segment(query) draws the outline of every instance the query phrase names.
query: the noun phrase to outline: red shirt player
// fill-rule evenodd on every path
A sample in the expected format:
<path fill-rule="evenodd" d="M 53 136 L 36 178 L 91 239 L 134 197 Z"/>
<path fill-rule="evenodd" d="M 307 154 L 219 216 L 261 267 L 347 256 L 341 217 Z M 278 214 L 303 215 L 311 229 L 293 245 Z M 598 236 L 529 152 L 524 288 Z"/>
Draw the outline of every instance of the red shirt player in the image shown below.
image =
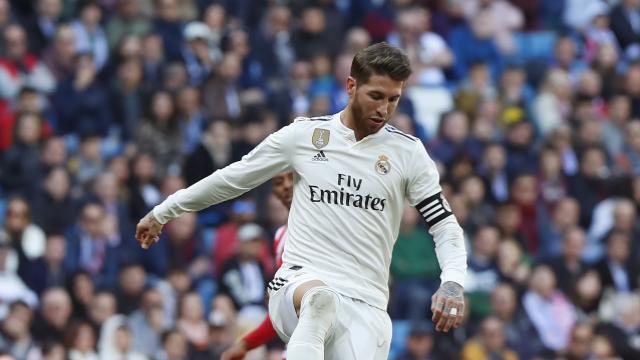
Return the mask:
<path fill-rule="evenodd" d="M 244 359 L 246 353 L 251 350 L 263 345 L 267 343 L 277 336 L 268 314 L 259 326 L 222 354 L 221 360 L 239 360 Z M 285 172 L 277 175 L 272 179 L 272 189 L 275 196 L 290 210 L 293 194 L 293 172 Z M 274 243 L 274 250 L 276 257 L 276 261 L 277 269 L 282 265 L 282 257 L 287 229 L 286 223 L 276 231 Z"/>

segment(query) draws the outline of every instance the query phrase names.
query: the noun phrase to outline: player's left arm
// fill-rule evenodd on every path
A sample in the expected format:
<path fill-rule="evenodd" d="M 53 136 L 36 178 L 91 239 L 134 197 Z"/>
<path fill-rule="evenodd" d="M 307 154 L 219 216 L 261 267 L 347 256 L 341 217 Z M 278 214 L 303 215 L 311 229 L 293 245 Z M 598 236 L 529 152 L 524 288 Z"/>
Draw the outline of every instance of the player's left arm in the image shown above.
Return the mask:
<path fill-rule="evenodd" d="M 433 313 L 433 320 L 436 325 L 436 330 L 446 332 L 452 328 L 457 328 L 462 322 L 465 308 L 464 297 L 464 280 L 466 276 L 467 258 L 463 231 L 453 214 L 449 205 L 443 195 L 439 182 L 439 175 L 435 164 L 428 155 L 422 143 L 417 143 L 417 147 L 412 160 L 412 165 L 407 184 L 406 195 L 410 202 L 420 213 L 427 223 L 430 233 L 434 239 L 436 253 L 441 270 L 441 286 L 433 296 L 431 309 Z"/>

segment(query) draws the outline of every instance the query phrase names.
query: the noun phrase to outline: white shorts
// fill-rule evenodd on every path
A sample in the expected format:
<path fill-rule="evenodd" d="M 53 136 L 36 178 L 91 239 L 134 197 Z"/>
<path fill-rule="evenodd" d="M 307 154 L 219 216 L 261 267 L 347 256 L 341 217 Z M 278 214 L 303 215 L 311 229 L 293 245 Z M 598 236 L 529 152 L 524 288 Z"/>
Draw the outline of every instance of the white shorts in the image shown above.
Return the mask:
<path fill-rule="evenodd" d="M 337 321 L 325 344 L 325 359 L 336 360 L 387 360 L 391 341 L 392 325 L 387 312 L 372 306 L 362 301 L 339 294 Z M 317 276 L 306 272 L 304 268 L 293 269 L 289 266 L 283 265 L 276 273 L 269 285 L 269 314 L 275 330 L 284 342 L 288 342 L 298 322 L 298 318 L 293 303 L 293 295 L 296 288 L 301 284 L 313 280 L 324 281 Z"/>

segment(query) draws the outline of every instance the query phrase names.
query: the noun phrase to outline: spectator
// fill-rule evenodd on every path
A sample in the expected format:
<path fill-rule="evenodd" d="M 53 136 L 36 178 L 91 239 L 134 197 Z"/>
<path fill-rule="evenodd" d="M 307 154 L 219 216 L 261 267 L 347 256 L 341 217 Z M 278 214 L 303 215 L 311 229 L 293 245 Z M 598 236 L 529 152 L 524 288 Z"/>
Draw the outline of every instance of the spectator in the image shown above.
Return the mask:
<path fill-rule="evenodd" d="M 636 118 L 640 117 L 640 86 L 636 82 L 640 77 L 640 64 L 635 63 L 631 63 L 621 75 L 623 76 L 622 84 L 624 93 L 630 97 L 632 104 L 632 117 Z"/>
<path fill-rule="evenodd" d="M 189 75 L 191 85 L 196 86 L 200 85 L 205 78 L 212 72 L 218 60 L 215 53 L 208 47 L 213 37 L 211 31 L 207 25 L 201 22 L 191 22 L 185 28 L 183 33 L 185 44 L 182 48 L 182 58 L 185 63 L 185 66 Z"/>
<path fill-rule="evenodd" d="M 176 330 L 172 330 L 165 332 L 162 336 L 162 348 L 158 350 L 158 353 L 155 358 L 159 360 L 163 360 L 186 359 L 188 354 L 188 343 L 186 338 L 180 331 Z"/>
<path fill-rule="evenodd" d="M 56 30 L 60 23 L 62 12 L 62 0 L 38 0 L 35 5 L 35 12 L 30 19 L 27 20 L 25 29 L 29 35 L 28 39 L 30 46 L 30 51 L 36 54 L 41 54 L 51 40 L 53 40 Z"/>
<path fill-rule="evenodd" d="M 160 348 L 161 344 L 161 336 L 164 331 L 171 328 L 171 324 L 163 311 L 163 299 L 160 293 L 155 289 L 151 288 L 146 290 L 143 295 L 140 307 L 128 317 L 128 323 L 131 330 L 136 335 L 133 339 L 133 350 L 152 357 Z"/>
<path fill-rule="evenodd" d="M 42 61 L 51 72 L 57 83 L 59 84 L 74 73 L 75 57 L 77 50 L 75 34 L 72 28 L 68 25 L 59 25 L 56 30 L 51 43 L 47 43 L 47 47 L 43 50 L 42 57 Z"/>
<path fill-rule="evenodd" d="M 557 352 L 563 349 L 567 346 L 569 340 L 570 332 L 576 320 L 572 304 L 568 300 L 556 287 L 556 277 L 550 268 L 545 265 L 538 265 L 534 270 L 530 282 L 529 290 L 525 294 L 523 298 L 523 304 L 527 315 L 531 320 L 535 328 L 545 347 L 552 351 Z"/>
<path fill-rule="evenodd" d="M 572 329 L 569 343 L 567 347 L 566 354 L 567 358 L 574 359 L 580 359 L 589 358 L 592 354 L 592 344 L 594 337 L 593 327 L 588 323 L 577 323 Z"/>
<path fill-rule="evenodd" d="M 92 279 L 89 273 L 85 271 L 78 271 L 68 276 L 66 286 L 67 290 L 71 296 L 73 310 L 72 317 L 77 320 L 88 320 L 89 307 L 92 303 L 95 293 L 94 294 L 95 288 Z"/>
<path fill-rule="evenodd" d="M 120 138 L 125 141 L 131 141 L 134 137 L 140 125 L 140 119 L 144 113 L 144 101 L 145 91 L 143 81 L 143 64 L 138 58 L 129 58 L 122 61 L 117 70 L 117 77 L 112 84 L 109 92 L 109 96 L 114 117 L 117 121 L 119 126 Z"/>
<path fill-rule="evenodd" d="M 65 259 L 65 267 L 70 271 L 83 270 L 89 272 L 98 286 L 114 286 L 118 271 L 123 261 L 129 255 L 112 221 L 105 219 L 105 210 L 101 204 L 94 202 L 88 202 L 80 209 L 80 219 L 67 234 L 67 251 Z"/>
<path fill-rule="evenodd" d="M 111 113 L 107 99 L 108 95 L 97 76 L 98 69 L 91 54 L 81 53 L 76 57 L 75 68 L 75 74 L 61 83 L 53 97 L 53 105 L 59 120 L 59 133 L 64 134 L 74 134 L 82 136 L 106 136 L 112 122 Z"/>
<path fill-rule="evenodd" d="M 473 175 L 462 180 L 459 186 L 459 192 L 464 196 L 469 212 L 468 222 L 466 228 L 470 233 L 474 233 L 479 227 L 490 223 L 494 215 L 494 211 L 493 207 L 485 202 L 485 185 L 479 176 Z"/>
<path fill-rule="evenodd" d="M 500 50 L 501 54 L 511 54 L 515 52 L 516 48 L 512 33 L 513 31 L 518 30 L 523 26 L 524 20 L 522 12 L 507 1 L 501 0 L 475 0 L 473 1 L 464 2 L 464 9 L 466 17 L 477 36 L 483 38 L 487 37 L 492 39 Z"/>
<path fill-rule="evenodd" d="M 57 167 L 50 170 L 44 179 L 42 189 L 38 191 L 34 198 L 33 214 L 34 222 L 40 226 L 47 233 L 64 233 L 74 223 L 78 205 L 76 200 L 72 198 L 70 193 L 71 185 L 71 180 L 68 171 L 62 167 Z"/>
<path fill-rule="evenodd" d="M 581 155 L 580 160 L 580 173 L 569 179 L 569 184 L 570 194 L 578 200 L 580 207 L 580 224 L 583 228 L 587 228 L 591 225 L 593 209 L 599 201 L 607 196 L 609 192 L 608 175 L 608 169 L 606 165 L 606 156 L 603 150 L 597 147 L 592 147 L 584 150 Z"/>
<path fill-rule="evenodd" d="M 413 325 L 410 330 L 405 343 L 405 350 L 401 355 L 395 358 L 397 360 L 429 360 L 437 358 L 435 353 L 434 355 L 434 340 L 433 331 L 429 324 L 420 322 Z"/>
<path fill-rule="evenodd" d="M 185 87 L 179 91 L 176 97 L 176 104 L 178 112 L 180 131 L 183 135 L 182 144 L 182 154 L 187 156 L 193 153 L 199 143 L 201 135 L 205 127 L 205 121 L 204 110 L 201 106 L 200 95 L 198 88 L 194 87 Z"/>
<path fill-rule="evenodd" d="M 71 24 L 73 30 L 75 34 L 76 46 L 77 52 L 90 54 L 97 70 L 98 71 L 102 70 L 107 63 L 109 56 L 109 44 L 101 22 L 103 15 L 99 2 L 94 0 L 85 0 L 78 3 L 77 7 L 78 19 Z"/>
<path fill-rule="evenodd" d="M 0 349 L 6 349 L 9 354 L 17 359 L 32 359 L 39 358 L 41 354 L 40 348 L 35 342 L 29 330 L 33 319 L 33 310 L 24 302 L 18 301 L 11 303 L 9 313 L 2 321 L 0 329 Z"/>
<path fill-rule="evenodd" d="M 418 225 L 419 213 L 413 208 L 406 205 L 404 211 L 397 241 L 394 247 L 390 271 L 392 278 L 392 294 L 390 312 L 394 318 L 416 320 L 426 318 L 430 303 L 429 299 L 438 288 L 440 268 L 434 266 L 437 262 L 435 250 L 431 237 Z"/>
<path fill-rule="evenodd" d="M 531 321 L 524 310 L 519 304 L 516 290 L 513 286 L 506 283 L 501 283 L 496 286 L 491 295 L 491 303 L 492 315 L 502 322 L 504 326 L 504 332 L 506 339 L 506 344 L 517 353 L 519 357 L 526 358 L 540 354 L 544 351 L 544 347 Z"/>
<path fill-rule="evenodd" d="M 144 72 L 144 77 L 145 90 L 157 89 L 161 84 L 161 77 L 162 71 L 165 65 L 165 61 L 163 49 L 163 39 L 160 35 L 153 33 L 149 33 L 142 38 L 142 57 Z"/>
<path fill-rule="evenodd" d="M 102 149 L 103 141 L 99 136 L 91 135 L 83 136 L 80 140 L 79 152 L 69 161 L 69 167 L 71 172 L 78 183 L 83 188 L 87 188 L 104 170 L 105 165 L 103 160 Z"/>
<path fill-rule="evenodd" d="M 498 257 L 497 264 L 501 281 L 505 281 L 510 283 L 515 286 L 520 290 L 525 288 L 531 272 L 528 256 L 526 254 L 514 239 L 510 239 L 502 239 L 498 249 Z"/>
<path fill-rule="evenodd" d="M 188 293 L 182 297 L 179 306 L 179 310 L 178 319 L 176 324 L 177 328 L 187 339 L 193 353 L 200 353 L 206 351 L 209 332 L 208 325 L 204 318 L 204 307 L 202 303 L 202 300 L 197 293 Z"/>
<path fill-rule="evenodd" d="M 639 287 L 638 280 L 639 270 L 637 264 L 631 256 L 631 238 L 629 233 L 622 230 L 617 230 L 613 229 L 606 237 L 606 253 L 604 257 L 596 266 L 603 288 L 612 288 L 617 292 L 629 292 Z"/>
<path fill-rule="evenodd" d="M 257 59 L 261 64 L 264 70 L 266 78 L 275 81 L 280 77 L 286 77 L 296 58 L 294 47 L 292 41 L 291 16 L 291 12 L 288 7 L 280 5 L 272 5 L 265 14 L 261 27 L 261 31 L 256 34 L 256 37 L 252 43 L 252 48 L 255 51 Z"/>
<path fill-rule="evenodd" d="M 533 174 L 521 173 L 514 178 L 510 190 L 510 195 L 511 199 L 516 206 L 520 214 L 522 220 L 519 227 L 519 232 L 523 237 L 524 242 L 522 244 L 527 251 L 532 255 L 536 255 L 540 248 L 540 244 L 537 225 L 541 211 L 538 201 L 539 196 L 538 191 L 537 179 Z"/>
<path fill-rule="evenodd" d="M 484 150 L 480 164 L 477 172 L 482 175 L 486 185 L 487 192 L 487 196 L 491 201 L 492 203 L 503 202 L 508 199 L 508 180 L 506 172 L 506 161 L 507 157 L 505 149 L 501 144 L 497 143 L 487 144 Z"/>
<path fill-rule="evenodd" d="M 614 317 L 610 324 L 603 324 L 597 328 L 597 332 L 605 337 L 613 346 L 614 352 L 618 354 L 624 359 L 632 359 L 640 355 L 640 347 L 632 340 L 639 335 L 640 327 L 640 300 L 637 294 L 624 294 L 619 294 L 613 299 L 614 311 Z"/>
<path fill-rule="evenodd" d="M 107 320 L 102 327 L 100 334 L 98 345 L 100 359 L 106 360 L 107 359 L 122 358 L 130 360 L 145 360 L 147 357 L 137 352 L 131 351 L 131 346 L 133 339 L 133 335 L 130 328 L 126 325 L 126 318 L 122 315 L 115 315 Z"/>
<path fill-rule="evenodd" d="M 104 207 L 107 218 L 114 222 L 113 226 L 118 230 L 120 234 L 130 234 L 133 230 L 133 226 L 130 222 L 129 217 L 129 211 L 127 203 L 124 199 L 122 186 L 118 181 L 115 174 L 111 172 L 104 172 L 95 179 L 92 193 Z"/>
<path fill-rule="evenodd" d="M 472 317 L 483 317 L 489 314 L 489 300 L 491 291 L 498 282 L 497 253 L 500 239 L 498 229 L 491 225 L 485 225 L 478 229 L 473 238 L 471 255 L 468 260 L 468 270 L 465 291 L 469 297 L 470 310 Z"/>
<path fill-rule="evenodd" d="M 225 54 L 218 67 L 218 71 L 216 75 L 210 77 L 204 82 L 202 90 L 203 96 L 203 106 L 207 115 L 213 118 L 225 118 L 237 120 L 241 114 L 241 107 L 238 80 L 241 74 L 240 59 L 236 54 L 230 53 Z"/>
<path fill-rule="evenodd" d="M 181 51 L 184 23 L 180 18 L 178 0 L 154 0 L 156 15 L 153 24 L 153 32 L 159 35 L 162 40 L 164 51 L 164 58 L 168 61 L 178 61 L 181 57 L 180 51 Z"/>
<path fill-rule="evenodd" d="M 14 143 L 7 151 L 4 155 L 4 165 L 2 170 L 4 174 L 2 184 L 7 193 L 20 195 L 32 200 L 34 196 L 39 190 L 41 177 L 41 168 L 39 159 L 42 129 L 42 119 L 38 114 L 25 113 L 17 115 L 14 131 Z"/>
<path fill-rule="evenodd" d="M 492 79 L 489 64 L 481 61 L 477 61 L 469 65 L 468 74 L 461 83 L 458 89 L 455 100 L 458 109 L 466 113 L 469 117 L 474 118 L 480 103 L 484 100 L 494 98 L 497 94 L 497 90 L 494 85 Z"/>
<path fill-rule="evenodd" d="M 139 151 L 143 153 L 149 153 L 161 167 L 161 174 L 165 174 L 165 169 L 178 165 L 181 152 L 181 136 L 177 116 L 177 111 L 174 99 L 169 92 L 159 91 L 152 95 L 148 107 L 146 120 L 140 125 L 136 137 L 136 144 Z"/>
<path fill-rule="evenodd" d="M 82 321 L 75 321 L 66 330 L 65 339 L 66 346 L 68 350 L 68 355 L 70 360 L 99 360 L 98 354 L 95 352 L 96 342 L 96 335 L 89 323 Z"/>
<path fill-rule="evenodd" d="M 605 144 L 609 156 L 615 159 L 622 153 L 625 142 L 626 127 L 630 120 L 631 110 L 631 104 L 629 98 L 623 94 L 617 94 L 612 97 L 609 102 L 608 113 L 608 120 L 603 125 L 603 137 L 607 140 Z"/>
<path fill-rule="evenodd" d="M 132 176 L 129 182 L 128 186 L 131 192 L 129 201 L 131 221 L 136 221 L 141 216 L 148 213 L 153 207 L 161 201 L 161 194 L 155 180 L 158 172 L 155 159 L 149 153 L 139 153 L 132 161 Z"/>
<path fill-rule="evenodd" d="M 11 247 L 11 252 L 8 256 L 6 266 L 6 270 L 15 272 L 16 270 L 20 276 L 22 274 L 28 262 L 42 256 L 45 249 L 46 238 L 44 233 L 41 228 L 32 223 L 31 209 L 25 199 L 20 197 L 13 197 L 8 201 L 5 216 L 4 230 L 8 236 Z"/>
<path fill-rule="evenodd" d="M 3 290 L 0 294 L 0 318 L 5 316 L 9 311 L 8 304 L 9 304 L 15 301 L 22 301 L 34 307 L 37 304 L 38 300 L 37 296 L 32 292 L 29 289 L 15 272 L 8 268 L 8 263 L 10 251 L 10 246 L 8 237 L 5 232 L 0 231 L 0 284 Z"/>
<path fill-rule="evenodd" d="M 577 226 L 573 226 L 566 229 L 563 234 L 562 247 L 562 253 L 549 259 L 548 263 L 558 281 L 558 286 L 561 291 L 570 296 L 574 296 L 573 290 L 575 283 L 589 268 L 587 264 L 582 259 L 583 252 L 585 247 L 585 234 L 583 230 Z"/>
<path fill-rule="evenodd" d="M 467 360 L 476 359 L 485 359 L 496 358 L 508 360 L 513 360 L 518 359 L 517 354 L 506 345 L 506 339 L 502 322 L 494 317 L 488 317 L 482 321 L 479 333 L 476 339 L 468 341 L 462 349 L 461 359 Z"/>
<path fill-rule="evenodd" d="M 598 313 L 600 303 L 604 293 L 601 281 L 600 282 L 598 272 L 594 270 L 589 270 L 580 277 L 577 280 L 573 285 L 571 291 L 571 298 L 575 305 L 578 312 L 579 317 L 591 321 L 597 319 L 597 311 Z"/>
<path fill-rule="evenodd" d="M 327 26 L 328 20 L 324 11 L 320 7 L 309 6 L 302 10 L 301 19 L 301 24 L 300 28 L 294 31 L 292 35 L 292 40 L 297 59 L 306 60 L 310 60 L 313 55 L 320 51 L 336 51 L 330 49 L 339 49 L 336 43 L 337 38 L 331 36 L 331 29 Z"/>
<path fill-rule="evenodd" d="M 170 269 L 177 268 L 190 268 L 196 257 L 204 260 L 206 265 L 205 271 L 209 270 L 210 266 L 210 261 L 203 256 L 198 254 L 198 248 L 202 240 L 202 236 L 200 230 L 197 226 L 197 220 L 195 214 L 190 214 L 180 218 L 173 222 L 167 228 L 166 235 L 160 240 L 161 242 L 155 249 L 151 249 L 151 256 L 145 256 L 143 262 L 150 272 L 156 275 L 162 276 L 166 276 Z M 200 271 L 191 273 L 193 277 L 198 277 L 204 275 Z"/>
<path fill-rule="evenodd" d="M 623 168 L 635 175 L 640 175 L 640 141 L 638 137 L 640 134 L 640 122 L 634 121 L 626 125 L 626 141 L 623 147 L 621 156 L 619 160 Z"/>
<path fill-rule="evenodd" d="M 67 271 L 64 266 L 64 260 L 66 253 L 66 241 L 63 235 L 54 233 L 47 236 L 46 247 L 42 256 L 34 260 L 28 262 L 23 271 L 21 276 L 24 280 L 27 286 L 38 295 L 42 295 L 45 290 L 51 287 L 59 287 L 64 286 L 67 275 Z"/>
<path fill-rule="evenodd" d="M 571 85 L 567 73 L 560 69 L 553 69 L 548 72 L 543 87 L 534 102 L 532 111 L 534 120 L 538 131 L 544 136 L 548 135 L 552 131 L 565 122 L 570 110 Z"/>
<path fill-rule="evenodd" d="M 470 154 L 471 150 L 469 142 L 469 119 L 463 112 L 457 111 L 443 115 L 440 125 L 438 138 L 432 146 L 431 152 L 436 160 L 440 161 L 446 166 L 450 166 L 455 157 L 465 154 Z"/>
<path fill-rule="evenodd" d="M 537 181 L 539 188 L 538 192 L 539 194 L 541 205 L 544 206 L 544 213 L 553 211 L 559 201 L 566 196 L 568 192 L 567 185 L 567 180 L 562 171 L 562 161 L 560 152 L 552 148 L 545 148 L 540 152 L 539 173 L 538 171 Z"/>
<path fill-rule="evenodd" d="M 117 314 L 117 304 L 115 296 L 110 291 L 98 290 L 91 299 L 91 303 L 88 307 L 88 319 L 91 323 L 94 329 L 101 329 L 107 320 Z"/>
<path fill-rule="evenodd" d="M 623 0 L 616 6 L 612 10 L 610 15 L 611 19 L 611 29 L 614 33 L 620 46 L 623 51 L 629 51 L 628 48 L 633 45 L 638 46 L 640 42 L 640 21 L 638 21 L 637 13 L 640 9 L 640 2 L 636 0 Z"/>
<path fill-rule="evenodd" d="M 392 32 L 387 39 L 390 43 L 403 49 L 408 55 L 412 65 L 413 73 L 413 78 L 409 80 L 409 84 L 417 84 L 425 86 L 431 86 L 444 85 L 446 79 L 443 70 L 449 67 L 453 62 L 453 56 L 444 40 L 437 34 L 430 31 L 431 15 L 428 10 L 420 8 L 412 8 L 401 11 L 396 17 L 396 22 L 397 32 Z"/>
<path fill-rule="evenodd" d="M 268 282 L 267 275 L 262 267 L 260 263 L 260 257 L 262 250 L 265 245 L 264 231 L 259 225 L 252 223 L 242 225 L 238 229 L 237 235 L 238 243 L 237 250 L 234 256 L 225 261 L 219 274 L 219 284 L 220 292 L 230 296 L 236 306 L 236 310 L 250 314 L 255 311 L 254 307 L 263 307 L 265 295 L 263 290 Z M 261 311 L 264 313 L 264 307 Z"/>
<path fill-rule="evenodd" d="M 5 101 L 10 102 L 14 100 L 23 86 L 29 86 L 34 88 L 43 93 L 51 93 L 55 88 L 56 82 L 52 75 L 46 67 L 35 55 L 28 53 L 28 48 L 27 37 L 24 29 L 19 25 L 14 24 L 4 28 L 2 34 L 3 35 L 4 55 L 0 60 L 0 97 Z"/>
<path fill-rule="evenodd" d="M 73 310 L 69 294 L 62 288 L 54 287 L 46 290 L 42 296 L 40 311 L 32 325 L 32 331 L 35 338 L 39 341 L 47 341 L 62 342 L 65 338 L 65 333 L 68 329 L 70 324 L 70 317 Z"/>
<path fill-rule="evenodd" d="M 107 37 L 110 48 L 113 49 L 126 36 L 134 35 L 137 36 L 143 36 L 150 32 L 151 28 L 151 22 L 141 12 L 139 1 L 133 0 L 116 0 L 116 12 L 109 19 L 106 28 Z"/>

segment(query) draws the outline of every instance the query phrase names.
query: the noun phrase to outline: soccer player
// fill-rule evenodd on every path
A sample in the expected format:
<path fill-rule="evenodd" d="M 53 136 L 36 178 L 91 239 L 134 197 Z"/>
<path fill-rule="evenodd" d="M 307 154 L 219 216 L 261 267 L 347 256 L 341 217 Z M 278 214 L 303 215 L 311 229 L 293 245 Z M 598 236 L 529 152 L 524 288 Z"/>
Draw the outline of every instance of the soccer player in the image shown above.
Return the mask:
<path fill-rule="evenodd" d="M 221 360 L 242 360 L 248 351 L 254 349 L 267 343 L 277 336 L 268 314 L 261 324 L 222 354 Z M 277 199 L 290 211 L 293 194 L 293 172 L 284 172 L 275 176 L 272 180 L 272 190 Z M 282 254 L 285 242 L 287 230 L 286 224 L 277 229 L 273 245 L 276 257 L 276 264 L 279 269 L 282 263 Z"/>
<path fill-rule="evenodd" d="M 437 330 L 445 332 L 461 323 L 464 310 L 463 281 L 466 274 L 466 255 L 462 231 L 441 191 L 437 169 L 420 140 L 387 125 L 398 104 L 404 84 L 411 72 L 408 58 L 402 51 L 386 43 L 378 43 L 361 50 L 355 55 L 347 81 L 348 105 L 338 114 L 312 118 L 300 118 L 269 136 L 241 160 L 215 172 L 197 183 L 170 196 L 139 221 L 135 235 L 144 249 L 157 241 L 163 224 L 187 211 L 196 211 L 238 196 L 283 171 L 294 171 L 294 192 L 282 265 L 269 285 L 269 312 L 274 329 L 288 345 L 287 356 L 290 360 L 310 359 L 387 359 L 391 337 L 391 322 L 387 312 L 389 267 L 393 245 L 397 236 L 405 198 L 416 207 L 426 221 L 436 244 L 436 252 L 441 270 L 441 285 L 432 298 L 433 319 Z"/>

